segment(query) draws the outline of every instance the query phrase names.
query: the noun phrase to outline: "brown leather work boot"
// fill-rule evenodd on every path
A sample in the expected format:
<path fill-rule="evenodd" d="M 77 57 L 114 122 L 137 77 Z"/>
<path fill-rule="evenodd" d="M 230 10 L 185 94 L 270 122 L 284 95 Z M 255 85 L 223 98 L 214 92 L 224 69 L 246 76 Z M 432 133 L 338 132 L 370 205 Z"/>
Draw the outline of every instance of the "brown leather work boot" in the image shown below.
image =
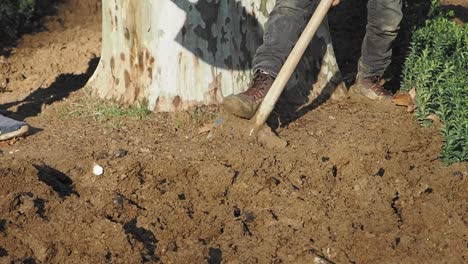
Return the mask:
<path fill-rule="evenodd" d="M 383 87 L 383 83 L 381 77 L 376 76 L 364 78 L 358 73 L 356 80 L 355 86 L 354 88 L 357 93 L 362 95 L 370 99 L 375 100 L 391 100 L 393 97 L 392 93 Z"/>
<path fill-rule="evenodd" d="M 268 74 L 262 71 L 257 71 L 254 75 L 253 79 L 248 86 L 248 88 L 245 92 L 235 95 L 231 95 L 224 98 L 222 105 L 223 109 L 230 113 L 243 118 L 250 119 L 254 116 L 260 104 L 266 95 L 272 85 L 274 81 L 274 78 Z"/>

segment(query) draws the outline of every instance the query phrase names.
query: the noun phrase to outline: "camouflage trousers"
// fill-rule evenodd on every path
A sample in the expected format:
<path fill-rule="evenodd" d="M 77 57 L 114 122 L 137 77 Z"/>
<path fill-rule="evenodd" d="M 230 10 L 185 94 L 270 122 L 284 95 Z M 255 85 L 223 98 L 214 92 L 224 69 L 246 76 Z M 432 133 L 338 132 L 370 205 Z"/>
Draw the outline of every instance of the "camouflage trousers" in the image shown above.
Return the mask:
<path fill-rule="evenodd" d="M 277 75 L 283 64 L 296 42 L 314 11 L 317 0 L 277 0 L 274 8 L 270 14 L 267 22 L 265 26 L 265 31 L 263 39 L 263 44 L 258 48 L 253 61 L 254 71 L 258 70 L 262 70 L 274 76 Z M 397 36 L 402 18 L 402 0 L 368 0 L 367 7 L 367 22 L 366 33 L 363 41 L 360 61 L 359 64 L 359 71 L 363 77 L 382 76 L 385 70 L 391 62 L 392 50 L 392 45 Z"/>

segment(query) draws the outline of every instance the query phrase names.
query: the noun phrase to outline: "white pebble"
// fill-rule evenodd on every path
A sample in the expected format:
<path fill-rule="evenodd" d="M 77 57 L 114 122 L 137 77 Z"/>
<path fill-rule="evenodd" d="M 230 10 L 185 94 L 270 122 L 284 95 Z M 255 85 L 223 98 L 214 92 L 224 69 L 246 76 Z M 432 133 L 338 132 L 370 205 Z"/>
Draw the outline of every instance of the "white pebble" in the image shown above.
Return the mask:
<path fill-rule="evenodd" d="M 104 170 L 102 166 L 95 164 L 94 165 L 93 170 L 93 174 L 97 176 L 101 176 L 104 172 Z"/>

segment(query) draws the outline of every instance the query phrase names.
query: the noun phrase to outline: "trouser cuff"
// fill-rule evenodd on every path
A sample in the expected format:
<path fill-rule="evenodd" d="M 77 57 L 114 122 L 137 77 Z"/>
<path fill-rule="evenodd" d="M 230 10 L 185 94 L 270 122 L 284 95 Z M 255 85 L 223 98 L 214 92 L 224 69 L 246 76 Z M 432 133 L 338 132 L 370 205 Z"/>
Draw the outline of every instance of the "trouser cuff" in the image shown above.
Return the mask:
<path fill-rule="evenodd" d="M 257 66 L 253 68 L 254 75 L 256 72 L 261 71 L 269 75 L 274 78 L 276 78 L 278 74 L 278 70 L 277 72 L 273 67 L 263 66 Z"/>

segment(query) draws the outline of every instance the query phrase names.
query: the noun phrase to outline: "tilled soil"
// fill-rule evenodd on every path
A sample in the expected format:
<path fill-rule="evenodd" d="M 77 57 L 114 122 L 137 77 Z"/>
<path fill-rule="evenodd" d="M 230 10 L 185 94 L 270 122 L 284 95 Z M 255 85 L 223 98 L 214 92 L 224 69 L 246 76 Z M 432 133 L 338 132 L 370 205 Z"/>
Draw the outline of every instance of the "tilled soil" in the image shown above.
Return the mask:
<path fill-rule="evenodd" d="M 194 114 L 156 115 L 144 120 L 130 120 L 126 118 L 111 118 L 103 121 L 63 114 L 63 109 L 69 102 L 59 103 L 45 110 L 40 117 L 30 118 L 29 123 L 44 130 L 2 149 L 0 205 L 2 255 L 5 261 L 33 258 L 42 263 L 81 263 L 102 262 L 131 263 L 159 260 L 163 263 L 217 263 L 216 258 L 229 263 L 263 263 L 268 262 L 311 263 L 316 259 L 327 259 L 335 263 L 462 263 L 467 261 L 467 164 L 456 164 L 447 168 L 437 158 L 440 147 L 440 136 L 434 128 L 422 129 L 414 121 L 412 115 L 394 107 L 350 99 L 342 102 L 325 105 L 307 114 L 279 133 L 289 144 L 284 149 L 269 149 L 254 141 L 242 140 L 235 131 L 214 130 L 210 139 L 197 133 L 198 124 Z M 91 169 L 95 163 L 104 166 L 103 176 L 94 176 Z"/>
<path fill-rule="evenodd" d="M 222 263 L 464 263 L 468 261 L 467 241 L 468 229 L 468 164 L 462 163 L 447 167 L 438 160 L 442 140 L 436 128 L 421 128 L 415 120 L 413 114 L 389 104 L 368 101 L 355 96 L 339 102 L 329 102 L 310 111 L 277 130 L 280 137 L 288 143 L 287 147 L 271 148 L 245 136 L 244 130 L 231 127 L 229 120 L 207 133 L 199 133 L 199 129 L 216 120 L 217 108 L 203 108 L 175 114 L 154 114 L 141 120 L 126 116 L 102 115 L 93 107 L 97 104 L 79 89 L 89 76 L 88 63 L 98 48 L 98 33 L 91 24 L 77 30 L 76 38 L 94 39 L 96 44 L 76 49 L 84 56 L 68 57 L 70 53 L 63 53 L 59 68 L 45 67 L 41 77 L 51 81 L 61 74 L 69 74 L 56 89 L 66 89 L 66 95 L 49 98 L 58 92 L 46 88 L 38 89 L 51 100 L 29 100 L 11 106 L 11 98 L 22 98 L 22 87 L 32 87 L 26 80 L 14 79 L 9 86 L 12 93 L 1 93 L 2 103 L 17 117 L 24 118 L 34 128 L 31 135 L 23 139 L 0 143 L 0 263 Z M 19 46 L 11 57 L 7 58 L 9 65 L 20 65 L 25 47 Z M 30 36 L 32 45 L 62 32 L 48 31 L 46 36 Z M 31 49 L 31 56 L 41 56 L 51 45 Z M 95 165 L 103 166 L 104 174 L 96 177 L 91 171 Z M 25 67 L 26 77 L 34 70 Z M 76 84 L 77 89 L 69 89 L 70 82 Z M 70 45 L 76 45 L 70 34 Z"/>

